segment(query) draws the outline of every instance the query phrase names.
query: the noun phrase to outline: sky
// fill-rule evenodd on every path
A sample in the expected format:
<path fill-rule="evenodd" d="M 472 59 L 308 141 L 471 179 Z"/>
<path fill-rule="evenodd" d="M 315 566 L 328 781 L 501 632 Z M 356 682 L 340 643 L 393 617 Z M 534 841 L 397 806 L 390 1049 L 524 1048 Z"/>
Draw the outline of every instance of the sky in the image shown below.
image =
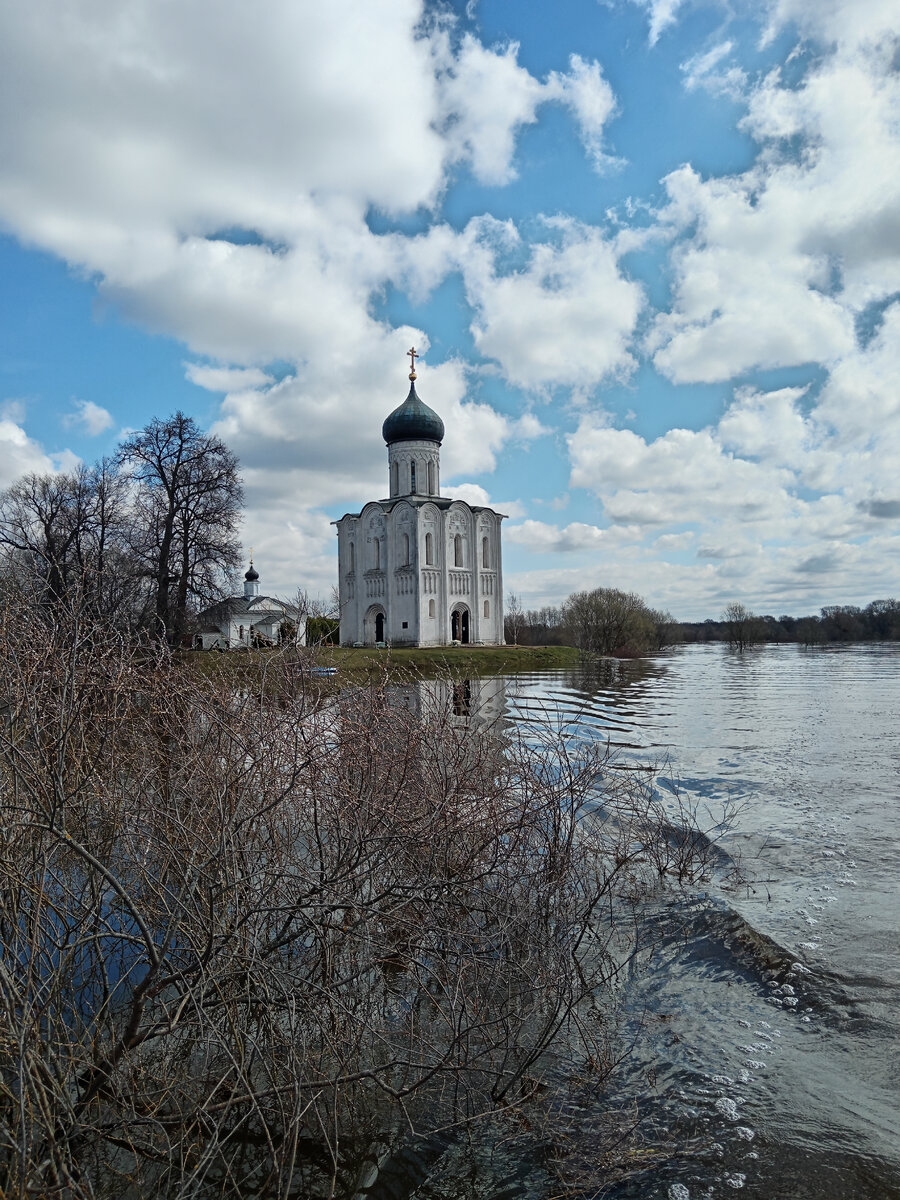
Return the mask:
<path fill-rule="evenodd" d="M 10 0 L 0 8 L 0 488 L 26 472 L 59 470 L 112 453 L 125 432 L 180 409 L 224 439 L 240 460 L 247 500 L 242 536 L 268 594 L 328 594 L 338 578 L 334 519 L 388 493 L 382 421 L 408 391 L 406 350 L 417 347 L 418 395 L 443 417 L 442 491 L 504 512 L 504 581 L 526 608 L 558 603 L 573 591 L 601 586 L 633 591 L 682 620 L 718 617 L 729 601 L 779 616 L 900 594 L 900 0 L 482 0 L 436 5 L 419 0 L 182 0 Z"/>

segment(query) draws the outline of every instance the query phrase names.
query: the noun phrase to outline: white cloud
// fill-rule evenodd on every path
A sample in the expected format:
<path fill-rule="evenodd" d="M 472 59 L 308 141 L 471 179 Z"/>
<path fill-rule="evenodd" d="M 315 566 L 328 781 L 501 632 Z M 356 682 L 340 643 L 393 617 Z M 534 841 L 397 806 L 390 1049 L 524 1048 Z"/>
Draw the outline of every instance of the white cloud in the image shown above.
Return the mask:
<path fill-rule="evenodd" d="M 492 500 L 487 490 L 480 485 L 472 483 L 460 483 L 441 488 L 442 494 L 453 499 L 464 501 L 472 506 L 489 507 L 509 518 L 518 518 L 523 516 L 525 512 L 525 507 L 519 500 L 505 501 L 496 501 Z"/>
<path fill-rule="evenodd" d="M 535 121 L 536 108 L 544 98 L 542 85 L 516 62 L 519 45 L 512 43 L 500 50 L 488 49 L 470 34 L 465 34 L 457 51 L 453 53 L 448 33 L 438 34 L 434 44 L 439 97 L 443 118 L 442 128 L 448 144 L 451 160 L 469 160 L 475 177 L 485 184 L 501 185 L 510 181 L 515 174 L 512 162 L 516 135 L 520 128 Z"/>
<path fill-rule="evenodd" d="M 561 218 L 546 221 L 550 238 L 530 247 L 525 268 L 501 272 L 500 257 L 518 236 L 513 227 L 492 220 L 474 219 L 464 232 L 462 268 L 469 300 L 477 314 L 471 330 L 481 354 L 498 361 L 506 378 L 514 384 L 534 391 L 559 384 L 589 389 L 604 381 L 627 376 L 636 364 L 628 346 L 644 301 L 642 288 L 624 275 L 619 266 L 616 247 L 597 228 Z"/>
<path fill-rule="evenodd" d="M 582 141 L 595 169 L 602 172 L 619 161 L 607 154 L 604 147 L 605 126 L 618 110 L 617 102 L 611 86 L 605 78 L 599 63 L 586 61 L 574 53 L 570 58 L 570 71 L 565 74 L 554 72 L 549 76 L 546 87 L 546 97 L 556 99 L 568 106 L 576 117 Z"/>
<path fill-rule="evenodd" d="M 52 472 L 55 468 L 54 464 L 37 442 L 28 436 L 22 426 L 10 416 L 0 416 L 0 488 L 7 487 L 23 474 Z"/>
<path fill-rule="evenodd" d="M 566 553 L 588 551 L 604 551 L 609 547 L 633 536 L 635 531 L 616 526 L 606 529 L 585 523 L 573 522 L 562 528 L 551 524 L 533 520 L 526 520 L 521 525 L 511 526 L 503 532 L 506 540 L 518 544 L 535 553 Z"/>
<path fill-rule="evenodd" d="M 776 69 L 745 93 L 749 107 L 743 126 L 761 146 L 755 166 L 740 175 L 705 179 L 687 165 L 670 174 L 665 182 L 669 201 L 661 220 L 673 236 L 674 298 L 671 310 L 658 316 L 647 344 L 659 369 L 677 382 L 710 382 L 728 379 L 748 370 L 816 362 L 835 368 L 855 351 L 855 319 L 866 305 L 882 301 L 900 288 L 900 145 L 895 117 L 900 103 L 900 76 L 893 68 L 888 7 L 877 0 L 864 0 L 859 5 L 805 0 L 781 0 L 772 7 L 773 28 L 795 19 L 805 34 L 821 41 L 820 53 L 809 61 L 799 83 L 787 82 Z M 720 47 L 694 62 L 700 78 L 714 70 Z"/>
<path fill-rule="evenodd" d="M 79 425 L 91 436 L 98 436 L 112 427 L 115 423 L 114 418 L 106 409 L 89 400 L 79 400 L 74 401 L 76 411 L 67 415 L 63 418 L 64 424 L 68 427 Z"/>
<path fill-rule="evenodd" d="M 690 58 L 681 65 L 681 69 L 685 76 L 685 87 L 690 91 L 703 89 L 714 95 L 724 95 L 735 100 L 743 95 L 747 82 L 747 76 L 743 69 L 733 63 L 728 65 L 727 61 L 734 51 L 734 44 L 730 39 L 713 46 L 708 50 Z"/>
<path fill-rule="evenodd" d="M 636 3 L 649 10 L 650 20 L 648 39 L 651 46 L 655 45 L 663 31 L 675 23 L 679 11 L 685 0 L 635 0 Z"/>
<path fill-rule="evenodd" d="M 218 367 L 189 362 L 185 366 L 186 377 L 194 384 L 207 390 L 226 393 L 247 389 L 262 388 L 274 382 L 274 378 L 258 368 L 238 368 Z"/>
<path fill-rule="evenodd" d="M 839 45 L 852 50 L 866 44 L 870 45 L 892 41 L 896 37 L 898 29 L 897 10 L 895 0 L 824 0 L 768 0 L 769 13 L 768 26 L 763 39 L 768 43 L 780 29 L 789 24 L 794 23 L 803 35 Z"/>

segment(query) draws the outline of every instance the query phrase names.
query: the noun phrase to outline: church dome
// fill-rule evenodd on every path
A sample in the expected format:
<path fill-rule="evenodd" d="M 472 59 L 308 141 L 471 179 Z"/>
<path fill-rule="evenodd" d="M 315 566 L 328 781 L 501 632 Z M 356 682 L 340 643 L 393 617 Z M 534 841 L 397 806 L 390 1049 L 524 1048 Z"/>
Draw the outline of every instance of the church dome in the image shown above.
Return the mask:
<path fill-rule="evenodd" d="M 444 436 L 444 424 L 440 417 L 418 397 L 415 388 L 415 381 L 411 380 L 410 392 L 404 402 L 389 415 L 383 423 L 382 436 L 388 446 L 396 442 L 410 440 L 428 440 L 440 443 Z"/>
<path fill-rule="evenodd" d="M 254 582 L 259 580 L 259 574 L 255 569 L 251 559 L 249 570 L 246 572 L 244 577 L 246 581 Z"/>

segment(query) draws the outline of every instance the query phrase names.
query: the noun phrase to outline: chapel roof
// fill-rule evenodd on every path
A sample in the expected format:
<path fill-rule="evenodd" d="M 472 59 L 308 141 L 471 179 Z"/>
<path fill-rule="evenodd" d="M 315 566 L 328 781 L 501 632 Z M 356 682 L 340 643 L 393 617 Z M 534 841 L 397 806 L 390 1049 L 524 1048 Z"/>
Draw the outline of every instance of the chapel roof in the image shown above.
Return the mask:
<path fill-rule="evenodd" d="M 198 621 L 213 624 L 226 620 L 232 616 L 247 615 L 259 619 L 269 613 L 295 619 L 299 615 L 299 611 L 295 606 L 272 597 L 264 596 L 234 596 L 219 602 L 198 614 Z"/>

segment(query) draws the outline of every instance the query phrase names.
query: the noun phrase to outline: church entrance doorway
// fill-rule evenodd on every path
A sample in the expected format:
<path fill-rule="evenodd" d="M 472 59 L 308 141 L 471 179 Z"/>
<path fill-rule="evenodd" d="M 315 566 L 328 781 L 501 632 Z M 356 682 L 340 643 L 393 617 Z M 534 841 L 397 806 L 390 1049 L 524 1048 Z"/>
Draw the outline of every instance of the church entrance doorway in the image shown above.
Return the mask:
<path fill-rule="evenodd" d="M 364 642 L 368 645 L 385 641 L 386 620 L 384 610 L 379 607 L 371 607 L 364 617 Z"/>
<path fill-rule="evenodd" d="M 459 606 L 452 611 L 451 616 L 451 636 L 452 640 L 467 644 L 470 637 L 470 629 L 469 610 L 464 606 Z"/>

